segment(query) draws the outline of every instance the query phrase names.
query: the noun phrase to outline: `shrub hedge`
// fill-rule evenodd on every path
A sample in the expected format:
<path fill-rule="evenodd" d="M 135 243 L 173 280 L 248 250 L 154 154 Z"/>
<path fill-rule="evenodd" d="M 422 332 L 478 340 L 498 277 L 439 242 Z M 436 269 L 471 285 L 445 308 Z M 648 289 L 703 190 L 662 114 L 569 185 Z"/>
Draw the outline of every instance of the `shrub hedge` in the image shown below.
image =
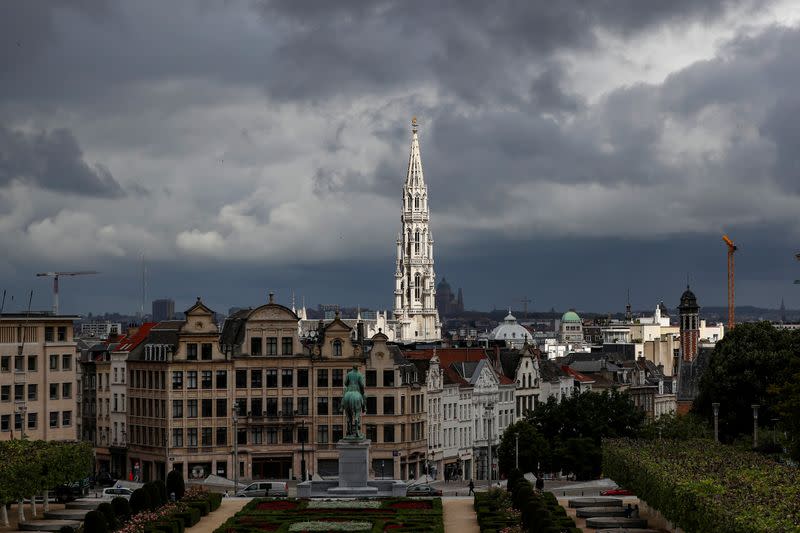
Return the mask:
<path fill-rule="evenodd" d="M 511 493 L 497 489 L 484 493 L 477 493 L 475 497 L 475 507 L 481 531 L 493 533 L 508 527 L 521 526 L 524 531 L 536 533 L 560 533 L 566 531 L 572 533 L 579 533 L 580 531 L 552 493 L 534 491 L 533 487 L 521 474 L 516 475 L 511 472 L 507 483 Z"/>
<path fill-rule="evenodd" d="M 616 439 L 603 442 L 603 472 L 621 485 L 632 490 L 642 499 L 684 530 L 699 533 L 752 533 L 784 531 L 800 531 L 800 481 L 797 475 L 797 468 L 780 464 L 757 453 L 744 451 L 706 439 L 678 440 L 640 440 Z"/>

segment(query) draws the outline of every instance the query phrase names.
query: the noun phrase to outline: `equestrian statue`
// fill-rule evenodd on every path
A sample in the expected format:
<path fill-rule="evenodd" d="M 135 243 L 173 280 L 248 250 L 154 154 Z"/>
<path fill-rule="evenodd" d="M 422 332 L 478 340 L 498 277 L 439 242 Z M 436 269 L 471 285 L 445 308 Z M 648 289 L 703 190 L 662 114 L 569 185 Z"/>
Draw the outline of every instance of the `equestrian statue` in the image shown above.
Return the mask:
<path fill-rule="evenodd" d="M 342 402 L 343 408 L 347 421 L 345 439 L 354 440 L 359 440 L 365 438 L 361 430 L 361 414 L 365 412 L 366 405 L 365 396 L 365 381 L 364 377 L 358 370 L 358 365 L 353 365 L 352 369 L 348 372 L 344 383 L 345 389 Z"/>

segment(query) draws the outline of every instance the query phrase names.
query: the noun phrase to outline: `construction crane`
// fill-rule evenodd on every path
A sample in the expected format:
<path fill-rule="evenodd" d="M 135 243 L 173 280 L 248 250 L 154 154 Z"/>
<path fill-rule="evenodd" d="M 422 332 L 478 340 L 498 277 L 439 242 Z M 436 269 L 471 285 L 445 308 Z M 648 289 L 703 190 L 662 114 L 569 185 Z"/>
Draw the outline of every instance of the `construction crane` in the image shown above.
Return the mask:
<path fill-rule="evenodd" d="M 524 317 L 526 321 L 528 318 L 528 304 L 532 302 L 532 300 L 526 297 L 524 298 L 516 300 L 523 304 L 524 312 Z"/>
<path fill-rule="evenodd" d="M 730 331 L 734 328 L 735 316 L 735 300 L 734 296 L 735 292 L 735 285 L 734 281 L 735 277 L 734 264 L 734 254 L 738 248 L 726 234 L 722 238 L 728 248 L 727 253 L 727 285 L 728 307 L 728 327 Z"/>
<path fill-rule="evenodd" d="M 51 272 L 37 273 L 36 277 L 53 277 L 53 314 L 58 316 L 59 306 L 59 276 L 72 276 L 87 275 L 100 274 L 96 271 L 73 271 L 71 272 Z"/>

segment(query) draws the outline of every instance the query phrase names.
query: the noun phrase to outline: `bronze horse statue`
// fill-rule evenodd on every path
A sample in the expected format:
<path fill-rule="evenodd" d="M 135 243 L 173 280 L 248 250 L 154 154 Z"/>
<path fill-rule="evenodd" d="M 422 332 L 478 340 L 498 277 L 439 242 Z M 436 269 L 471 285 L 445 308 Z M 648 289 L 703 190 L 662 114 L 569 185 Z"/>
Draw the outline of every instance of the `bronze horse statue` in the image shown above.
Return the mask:
<path fill-rule="evenodd" d="M 342 403 L 342 407 L 347 419 L 347 429 L 345 438 L 356 439 L 363 439 L 364 437 L 360 430 L 361 426 L 361 414 L 365 412 L 366 405 L 365 398 L 365 383 L 364 376 L 358 370 L 357 365 L 353 365 L 352 369 L 348 373 L 344 382 L 345 390 Z"/>

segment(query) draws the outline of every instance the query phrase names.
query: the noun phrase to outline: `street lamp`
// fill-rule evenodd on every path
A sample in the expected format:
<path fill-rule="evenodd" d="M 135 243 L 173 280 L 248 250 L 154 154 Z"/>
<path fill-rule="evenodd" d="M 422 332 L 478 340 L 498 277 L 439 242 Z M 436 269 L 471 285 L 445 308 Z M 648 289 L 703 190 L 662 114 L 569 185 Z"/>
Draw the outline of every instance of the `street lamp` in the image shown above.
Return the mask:
<path fill-rule="evenodd" d="M 490 402 L 486 404 L 485 410 L 487 418 L 488 431 L 487 440 L 487 473 L 488 489 L 491 489 L 492 485 L 492 425 L 494 404 Z"/>
<path fill-rule="evenodd" d="M 301 481 L 306 482 L 306 464 L 304 447 L 305 439 L 305 422 L 304 418 L 301 422 L 301 432 L 299 436 L 301 445 Z M 296 417 L 299 411 L 295 411 L 295 415 Z"/>
<path fill-rule="evenodd" d="M 754 449 L 758 447 L 758 410 L 760 406 L 759 404 L 752 404 L 753 414 L 753 447 Z"/>
<path fill-rule="evenodd" d="M 718 424 L 719 410 L 720 404 L 721 403 L 717 402 L 712 403 L 714 422 L 714 436 L 715 442 L 719 442 Z"/>
<path fill-rule="evenodd" d="M 515 434 L 515 466 L 516 470 L 519 470 L 519 435 L 517 431 Z"/>
<path fill-rule="evenodd" d="M 238 490 L 238 477 L 239 473 L 238 454 L 238 401 L 234 401 L 232 406 L 233 434 L 233 456 L 234 484 L 235 482 L 234 495 Z"/>
<path fill-rule="evenodd" d="M 26 422 L 26 418 L 27 404 L 23 402 L 18 405 L 17 409 L 18 409 L 21 422 L 20 428 L 21 432 L 21 438 L 24 439 L 26 438 L 25 430 Z"/>

